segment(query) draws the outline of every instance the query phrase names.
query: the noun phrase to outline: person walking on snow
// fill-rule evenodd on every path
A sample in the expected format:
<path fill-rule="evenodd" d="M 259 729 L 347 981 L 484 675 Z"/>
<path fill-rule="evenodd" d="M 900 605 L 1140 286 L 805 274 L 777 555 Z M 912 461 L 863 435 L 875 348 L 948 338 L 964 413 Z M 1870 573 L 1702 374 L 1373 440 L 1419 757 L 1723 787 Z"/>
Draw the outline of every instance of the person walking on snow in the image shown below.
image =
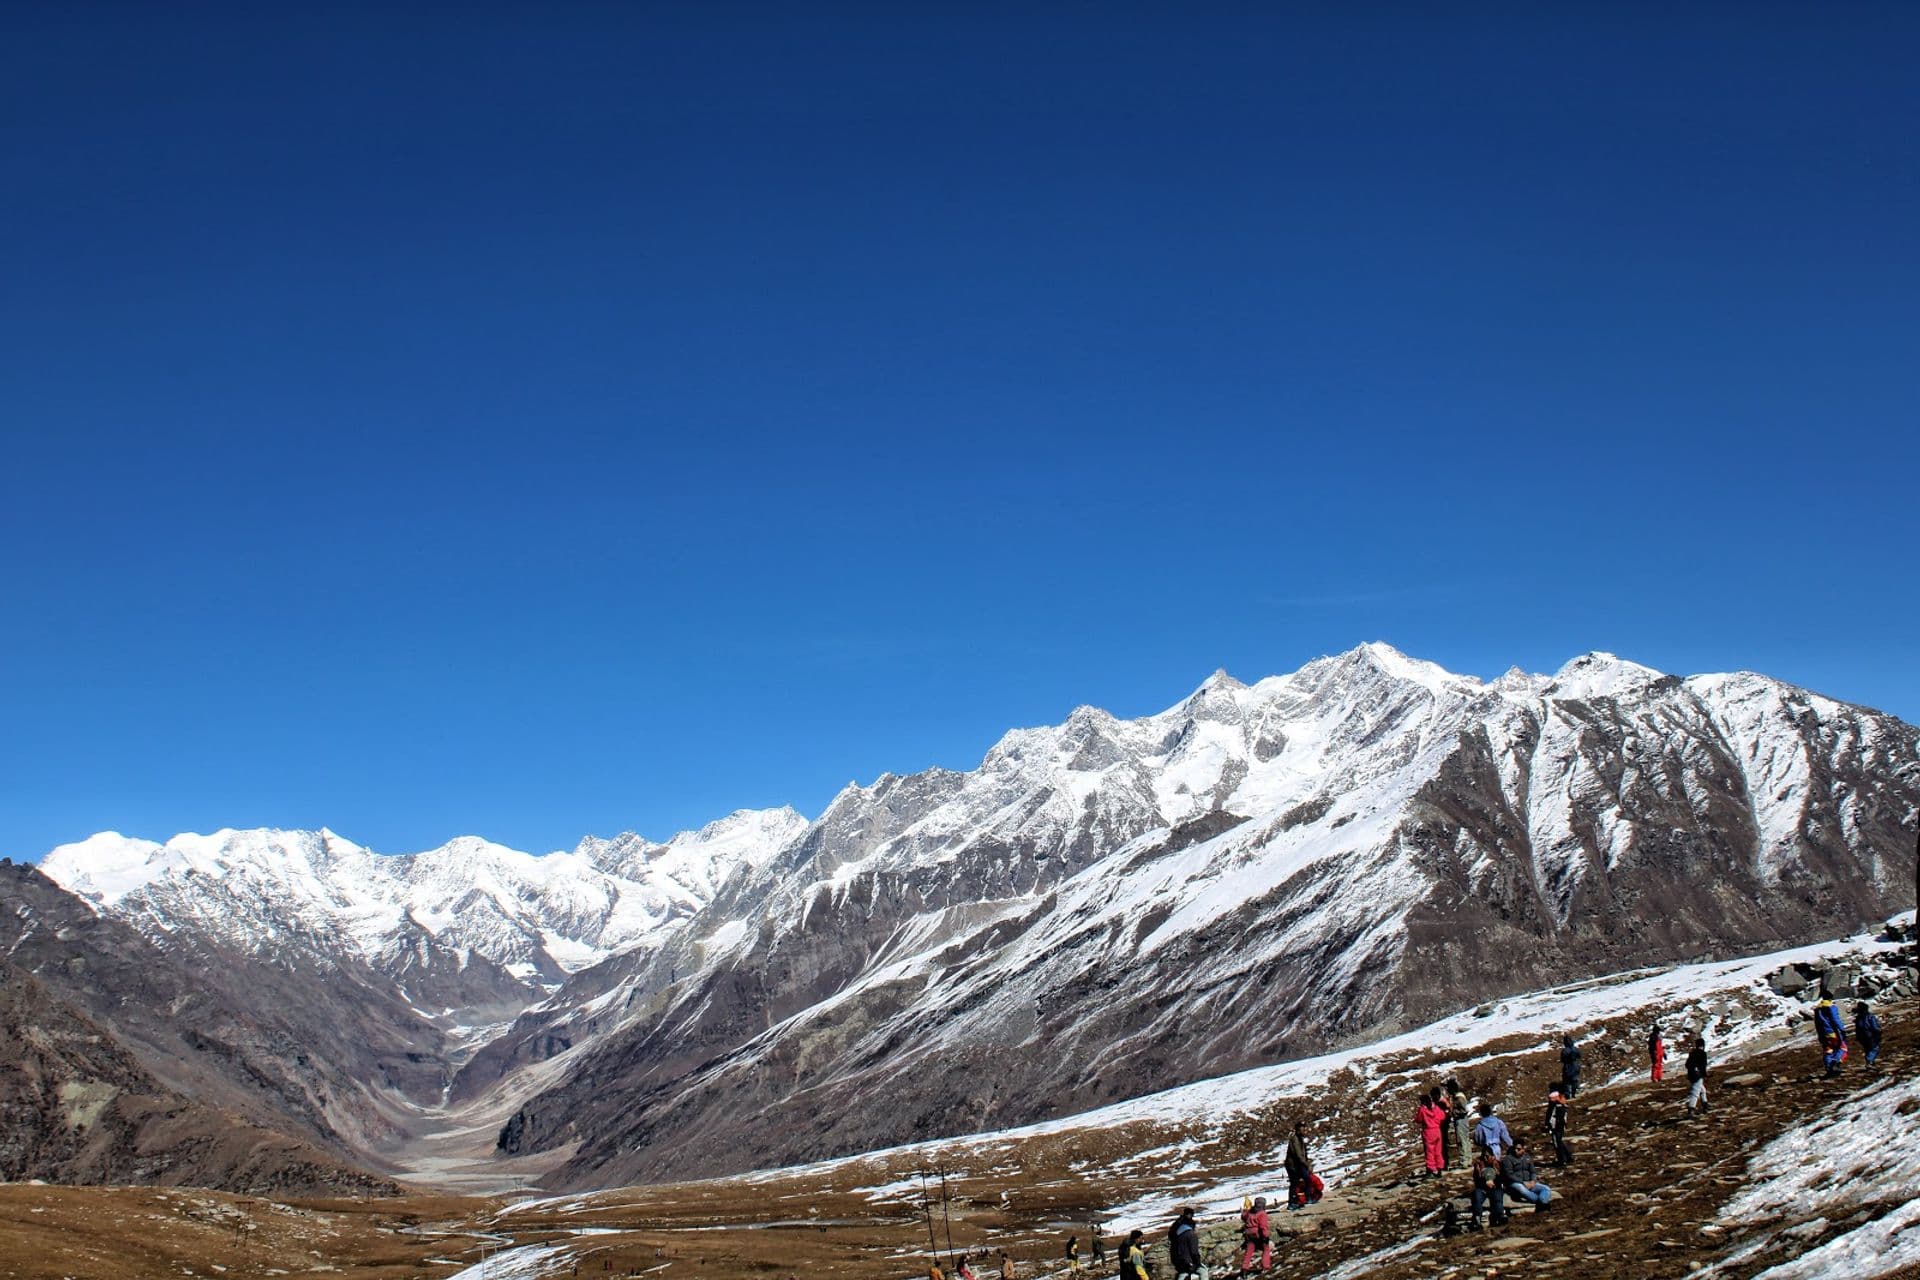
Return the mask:
<path fill-rule="evenodd" d="M 1290 1212 L 1302 1209 L 1319 1198 L 1315 1188 L 1316 1182 L 1305 1140 L 1305 1120 L 1297 1120 L 1288 1143 L 1284 1165 L 1288 1180 L 1288 1203 Z"/>
<path fill-rule="evenodd" d="M 1663 1080 L 1666 1055 L 1666 1046 L 1658 1024 L 1654 1023 L 1648 1037 L 1648 1049 L 1651 1071 L 1651 1081 L 1658 1084 Z"/>
<path fill-rule="evenodd" d="M 1560 1052 L 1562 1090 L 1569 1100 L 1577 1096 L 1581 1067 L 1581 1052 L 1570 1032 L 1563 1034 L 1563 1046 Z"/>
<path fill-rule="evenodd" d="M 1489 1101 L 1481 1101 L 1478 1111 L 1481 1118 L 1474 1127 L 1472 1136 L 1476 1147 L 1496 1162 L 1501 1158 L 1512 1144 L 1513 1138 L 1507 1126 L 1494 1112 L 1493 1104 Z"/>
<path fill-rule="evenodd" d="M 1565 1097 L 1558 1089 L 1549 1093 L 1545 1116 L 1544 1128 L 1554 1144 L 1556 1167 L 1564 1167 L 1572 1162 L 1573 1155 L 1565 1140 L 1565 1132 L 1568 1116 L 1568 1109 Z"/>
<path fill-rule="evenodd" d="M 1258 1252 L 1260 1259 L 1260 1271 L 1270 1269 L 1272 1258 L 1272 1248 L 1270 1236 L 1270 1225 L 1264 1197 L 1255 1197 L 1250 1208 L 1242 1212 L 1242 1231 L 1243 1247 L 1240 1269 L 1243 1273 L 1251 1270 L 1254 1257 Z"/>
<path fill-rule="evenodd" d="M 1441 1100 L 1441 1090 L 1436 1086 L 1430 1093 L 1423 1095 L 1416 1109 L 1416 1123 L 1423 1142 L 1426 1177 L 1439 1176 L 1445 1166 L 1443 1131 L 1448 1115 L 1448 1109 Z"/>
<path fill-rule="evenodd" d="M 1189 1207 L 1182 1210 L 1169 1229 L 1169 1257 L 1175 1280 L 1199 1280 L 1203 1270 L 1199 1240 L 1193 1208 Z"/>
<path fill-rule="evenodd" d="M 1854 1023 L 1855 1035 L 1862 1047 L 1867 1065 L 1872 1066 L 1876 1064 L 1882 1041 L 1881 1023 L 1866 1001 L 1861 1001 L 1856 1004 L 1854 1012 Z"/>
<path fill-rule="evenodd" d="M 1815 1007 L 1814 1026 L 1822 1049 L 1826 1077 L 1831 1078 L 1837 1075 L 1848 1054 L 1848 1049 L 1844 1022 L 1838 1009 L 1830 998 L 1822 998 Z"/>
<path fill-rule="evenodd" d="M 1080 1257 L 1080 1249 L 1077 1236 L 1070 1235 L 1065 1247 L 1064 1256 L 1068 1272 L 1072 1275 L 1080 1275 L 1082 1268 Z"/>
<path fill-rule="evenodd" d="M 1706 1087 L 1708 1071 L 1707 1053 L 1704 1037 L 1697 1037 L 1693 1047 L 1686 1060 L 1687 1077 L 1691 1087 L 1686 1104 L 1686 1112 L 1691 1115 L 1698 1111 L 1703 1113 L 1710 1109 Z"/>
<path fill-rule="evenodd" d="M 1500 1176 L 1508 1193 L 1534 1204 L 1537 1212 L 1546 1210 L 1552 1198 L 1552 1191 L 1546 1184 L 1538 1179 L 1534 1165 L 1524 1140 L 1516 1139 L 1509 1153 L 1500 1162 Z"/>

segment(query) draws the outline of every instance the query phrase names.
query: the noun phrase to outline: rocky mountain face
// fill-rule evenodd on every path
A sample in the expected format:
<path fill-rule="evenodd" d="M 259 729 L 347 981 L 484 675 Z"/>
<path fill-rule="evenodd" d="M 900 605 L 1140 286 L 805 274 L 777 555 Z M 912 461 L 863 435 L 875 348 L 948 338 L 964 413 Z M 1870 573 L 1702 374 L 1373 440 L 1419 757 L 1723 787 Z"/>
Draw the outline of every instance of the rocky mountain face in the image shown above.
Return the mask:
<path fill-rule="evenodd" d="M 1461 677 L 1375 644 L 1248 686 L 1218 674 L 1166 713 L 1127 721 L 1083 707 L 1058 726 L 1010 732 L 973 772 L 935 770 L 848 788 L 810 825 L 788 811 L 740 816 L 662 847 L 628 837 L 537 860 L 481 844 L 444 857 L 379 858 L 328 833 L 222 833 L 152 845 L 100 837 L 49 856 L 49 874 L 149 937 L 210 939 L 256 960 L 299 955 L 301 966 L 358 965 L 447 1037 L 435 1069 L 453 1069 L 450 1104 L 499 1112 L 502 1151 L 568 1153 L 552 1182 L 574 1187 L 731 1170 L 1021 1122 L 1403 1028 L 1488 997 L 1629 966 L 1826 937 L 1912 903 L 1911 856 L 1920 773 L 1913 727 L 1752 674 L 1677 678 L 1598 654 L 1549 676 Z"/>
<path fill-rule="evenodd" d="M 0 961 L 0 1180 L 102 1181 L 211 1186 L 236 1191 L 294 1194 L 394 1194 L 396 1184 L 353 1168 L 338 1143 L 302 1140 L 289 1098 L 274 1096 L 280 1082 L 246 1077 L 271 1059 L 250 1058 L 246 1047 L 209 1039 L 200 1029 L 212 1004 L 124 926 L 86 919 L 86 909 L 30 870 L 0 865 L 0 939 L 8 958 Z M 94 1018 L 88 1006 L 112 1009 L 117 1017 Z M 137 1039 L 116 1034 L 116 1025 L 127 1027 Z M 166 1070 L 172 1081 L 149 1069 L 149 1062 Z"/>
<path fill-rule="evenodd" d="M 0 953 L 56 1001 L 98 1028 L 162 1087 L 246 1122 L 303 1140 L 337 1162 L 383 1165 L 379 1153 L 396 1147 L 405 1135 L 406 1099 L 437 1103 L 448 1079 L 444 1039 L 431 1024 L 383 991 L 374 975 L 337 970 L 322 974 L 283 963 L 269 964 L 190 933 L 151 941 L 119 919 L 95 911 L 30 867 L 0 863 Z"/>
<path fill-rule="evenodd" d="M 543 1045 L 571 1045 L 566 1079 L 520 1108 L 501 1134 L 505 1150 L 580 1143 L 557 1180 L 576 1187 L 753 1166 L 1025 1121 L 1405 1027 L 1484 997 L 1645 963 L 1824 937 L 1911 902 L 1910 860 L 1920 773 L 1912 727 L 1753 675 L 1675 678 L 1598 654 L 1547 678 L 1514 673 L 1488 684 L 1372 645 L 1248 687 L 1219 675 L 1167 713 L 1127 722 L 1084 707 L 1058 727 L 1010 733 L 971 774 L 935 771 L 848 789 L 788 851 L 730 888 L 662 950 L 605 979 L 564 989 L 469 1063 L 455 1090 L 477 1094 Z"/>

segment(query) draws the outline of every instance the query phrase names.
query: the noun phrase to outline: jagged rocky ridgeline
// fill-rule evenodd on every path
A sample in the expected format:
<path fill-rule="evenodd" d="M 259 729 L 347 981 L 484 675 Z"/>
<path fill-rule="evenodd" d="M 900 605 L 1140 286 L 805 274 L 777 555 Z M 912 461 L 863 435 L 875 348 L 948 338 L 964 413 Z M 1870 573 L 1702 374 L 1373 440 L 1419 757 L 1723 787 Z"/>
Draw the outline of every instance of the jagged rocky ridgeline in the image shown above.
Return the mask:
<path fill-rule="evenodd" d="M 416 1076 L 377 1086 L 412 1107 L 496 1108 L 504 1153 L 556 1153 L 555 1186 L 596 1185 L 760 1166 L 1026 1121 L 1403 1028 L 1491 996 L 1625 968 L 1831 937 L 1910 904 L 1914 816 L 1920 800 L 1916 731 L 1896 719 L 1751 674 L 1673 677 L 1602 654 L 1577 659 L 1551 677 L 1510 673 L 1486 683 L 1372 644 L 1248 686 L 1220 673 L 1165 713 L 1128 721 L 1082 707 L 1057 726 L 1010 732 L 973 772 L 935 770 L 849 787 L 811 824 L 788 811 L 745 813 L 661 846 L 627 836 L 540 859 L 472 841 L 407 860 L 378 857 L 329 833 L 226 832 L 154 845 L 102 837 L 51 854 L 47 873 L 152 939 L 221 948 L 321 976 L 345 974 L 389 996 L 405 1033 L 427 1042 Z"/>

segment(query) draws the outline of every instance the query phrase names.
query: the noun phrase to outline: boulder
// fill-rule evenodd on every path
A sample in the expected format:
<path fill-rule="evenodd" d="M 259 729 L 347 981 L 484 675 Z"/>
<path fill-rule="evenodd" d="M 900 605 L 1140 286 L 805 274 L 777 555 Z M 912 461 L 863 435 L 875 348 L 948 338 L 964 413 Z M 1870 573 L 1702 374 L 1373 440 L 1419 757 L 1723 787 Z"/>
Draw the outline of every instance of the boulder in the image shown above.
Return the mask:
<path fill-rule="evenodd" d="M 1777 993 L 1784 996 L 1793 996 L 1801 993 L 1811 985 L 1811 978 L 1800 973 L 1797 967 L 1790 966 L 1768 977 L 1768 984 Z"/>
<path fill-rule="evenodd" d="M 1853 996 L 1856 971 L 1853 966 L 1845 964 L 1837 964 L 1828 968 L 1821 976 L 1820 988 L 1823 996 L 1833 999 L 1849 998 Z"/>

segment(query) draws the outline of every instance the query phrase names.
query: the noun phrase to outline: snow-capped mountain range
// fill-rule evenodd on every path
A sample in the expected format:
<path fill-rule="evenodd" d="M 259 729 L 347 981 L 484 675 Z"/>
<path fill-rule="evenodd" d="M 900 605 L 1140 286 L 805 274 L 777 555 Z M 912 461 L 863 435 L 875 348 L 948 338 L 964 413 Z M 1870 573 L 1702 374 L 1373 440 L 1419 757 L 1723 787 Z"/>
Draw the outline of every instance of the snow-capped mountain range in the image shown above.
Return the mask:
<path fill-rule="evenodd" d="M 1166 712 L 1129 721 L 1081 707 L 1058 726 L 1009 732 L 970 773 L 938 769 L 847 788 L 810 824 L 789 810 L 741 814 L 661 846 L 629 836 L 538 859 L 471 839 L 408 858 L 380 857 L 328 833 L 227 832 L 154 844 L 104 836 L 54 851 L 41 866 L 52 878 L 153 938 L 207 937 L 260 958 L 299 954 L 387 975 L 419 1009 L 465 1027 L 519 1016 L 448 1058 L 454 1103 L 499 1110 L 503 1153 L 563 1160 L 555 1184 L 592 1185 L 801 1159 L 1016 1123 L 1405 1028 L 1470 1000 L 1620 968 L 1829 936 L 1911 902 L 1910 864 L 1920 773 L 1913 727 L 1755 674 L 1674 677 L 1600 653 L 1578 658 L 1551 676 L 1461 677 L 1374 643 L 1247 686 L 1219 673 Z"/>
<path fill-rule="evenodd" d="M 660 844 L 630 833 L 611 839 L 586 837 L 573 852 L 536 856 L 468 835 L 417 855 L 379 855 L 330 831 L 234 830 L 176 836 L 163 844 L 106 833 L 52 850 L 40 864 L 43 872 L 99 909 L 124 915 L 150 933 L 195 932 L 251 953 L 297 947 L 327 958 L 350 957 L 395 978 L 438 968 L 491 964 L 522 983 L 548 987 L 614 953 L 649 947 L 704 908 L 726 876 L 758 866 L 807 827 L 805 818 L 787 808 L 740 812 Z"/>

